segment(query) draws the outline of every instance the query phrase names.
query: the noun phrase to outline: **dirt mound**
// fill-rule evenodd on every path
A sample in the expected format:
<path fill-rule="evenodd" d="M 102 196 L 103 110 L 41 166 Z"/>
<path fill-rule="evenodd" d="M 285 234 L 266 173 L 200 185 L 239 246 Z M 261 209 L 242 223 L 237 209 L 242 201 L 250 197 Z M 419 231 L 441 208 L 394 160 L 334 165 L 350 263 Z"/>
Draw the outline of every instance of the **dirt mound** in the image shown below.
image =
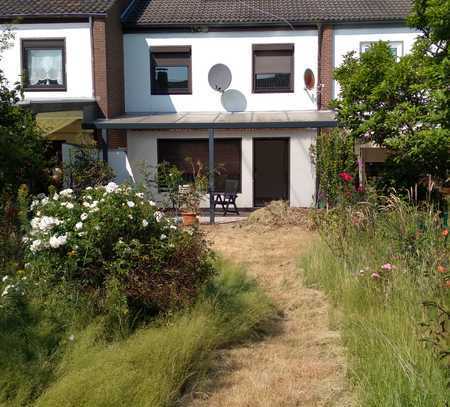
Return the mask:
<path fill-rule="evenodd" d="M 247 221 L 249 225 L 280 226 L 302 226 L 309 230 L 313 230 L 315 224 L 313 219 L 314 209 L 300 208 L 291 208 L 286 201 L 272 201 L 270 204 L 263 208 L 257 210 L 251 213 Z"/>

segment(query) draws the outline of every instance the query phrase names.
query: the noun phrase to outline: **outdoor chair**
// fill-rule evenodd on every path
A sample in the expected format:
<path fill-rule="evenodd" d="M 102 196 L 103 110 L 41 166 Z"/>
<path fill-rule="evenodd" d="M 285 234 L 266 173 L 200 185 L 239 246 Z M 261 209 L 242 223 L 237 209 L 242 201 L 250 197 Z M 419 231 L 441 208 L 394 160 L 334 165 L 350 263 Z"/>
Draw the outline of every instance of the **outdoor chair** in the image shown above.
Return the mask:
<path fill-rule="evenodd" d="M 225 180 L 225 189 L 224 193 L 219 193 L 215 194 L 214 203 L 214 210 L 218 205 L 222 206 L 223 211 L 225 217 L 229 212 L 239 215 L 239 211 L 236 204 L 237 194 L 238 196 L 239 181 L 235 180 Z M 230 209 L 230 205 L 233 207 Z"/>

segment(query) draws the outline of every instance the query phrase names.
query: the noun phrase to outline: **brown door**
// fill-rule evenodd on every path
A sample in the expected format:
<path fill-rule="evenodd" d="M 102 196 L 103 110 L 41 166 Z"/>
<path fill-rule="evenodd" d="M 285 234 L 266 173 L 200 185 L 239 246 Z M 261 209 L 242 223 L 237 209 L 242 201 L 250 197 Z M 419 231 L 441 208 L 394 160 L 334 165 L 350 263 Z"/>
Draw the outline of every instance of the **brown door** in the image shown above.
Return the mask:
<path fill-rule="evenodd" d="M 254 206 L 262 206 L 267 203 L 274 200 L 289 200 L 289 139 L 280 139 L 254 139 Z"/>

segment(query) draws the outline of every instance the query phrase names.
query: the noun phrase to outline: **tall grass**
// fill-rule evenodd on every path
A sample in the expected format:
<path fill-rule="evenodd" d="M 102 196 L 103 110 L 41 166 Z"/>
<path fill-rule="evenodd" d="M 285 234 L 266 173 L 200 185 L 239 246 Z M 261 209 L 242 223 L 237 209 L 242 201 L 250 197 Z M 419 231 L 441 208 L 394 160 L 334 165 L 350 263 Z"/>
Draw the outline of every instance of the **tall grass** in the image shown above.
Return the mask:
<path fill-rule="evenodd" d="M 96 406 L 171 406 L 179 398 L 187 384 L 194 380 L 201 380 L 206 373 L 214 350 L 253 335 L 263 328 L 263 324 L 274 312 L 268 299 L 246 275 L 243 271 L 220 261 L 218 265 L 220 273 L 203 292 L 201 297 L 192 308 L 155 321 L 150 325 L 139 329 L 128 338 L 111 342 L 104 339 L 102 322 L 96 321 L 80 332 L 69 332 L 72 336 L 65 341 L 64 353 L 49 385 L 33 405 L 40 406 Z"/>
<path fill-rule="evenodd" d="M 422 212 L 399 201 L 390 201 L 390 206 L 373 210 L 353 210 L 338 211 L 330 215 L 333 219 L 322 224 L 322 241 L 300 262 L 307 285 L 318 287 L 326 292 L 338 310 L 335 316 L 341 328 L 350 361 L 350 377 L 357 392 L 359 405 L 366 407 L 445 407 L 450 399 L 448 365 L 446 361 L 440 361 L 432 348 L 423 340 L 427 334 L 421 323 L 430 320 L 422 303 L 428 299 L 449 307 L 449 290 L 442 287 L 442 275 L 436 272 L 437 264 L 448 264 L 448 250 L 432 212 Z M 386 263 L 392 263 L 397 267 L 390 271 L 382 271 L 381 266 Z M 376 272 L 380 277 L 372 276 Z"/>

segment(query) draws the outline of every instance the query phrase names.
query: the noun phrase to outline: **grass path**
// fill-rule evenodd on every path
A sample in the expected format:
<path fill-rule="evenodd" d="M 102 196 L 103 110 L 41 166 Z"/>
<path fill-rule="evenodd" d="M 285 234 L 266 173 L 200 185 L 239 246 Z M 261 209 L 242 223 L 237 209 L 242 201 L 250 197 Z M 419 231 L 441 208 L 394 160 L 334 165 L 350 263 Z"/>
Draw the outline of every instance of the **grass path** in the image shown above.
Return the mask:
<path fill-rule="evenodd" d="M 271 334 L 263 339 L 218 352 L 216 363 L 205 389 L 194 391 L 183 400 L 182 404 L 192 407 L 230 407 L 337 406 L 342 407 L 351 405 L 350 396 L 346 388 L 345 371 L 345 359 L 339 335 L 336 331 L 331 331 L 328 316 L 328 303 L 321 292 L 303 287 L 297 268 L 297 257 L 307 250 L 315 235 L 298 227 L 286 227 L 268 230 L 261 227 L 224 224 L 205 228 L 215 250 L 231 261 L 243 264 L 273 300 L 279 312 L 279 317 L 274 324 Z"/>

